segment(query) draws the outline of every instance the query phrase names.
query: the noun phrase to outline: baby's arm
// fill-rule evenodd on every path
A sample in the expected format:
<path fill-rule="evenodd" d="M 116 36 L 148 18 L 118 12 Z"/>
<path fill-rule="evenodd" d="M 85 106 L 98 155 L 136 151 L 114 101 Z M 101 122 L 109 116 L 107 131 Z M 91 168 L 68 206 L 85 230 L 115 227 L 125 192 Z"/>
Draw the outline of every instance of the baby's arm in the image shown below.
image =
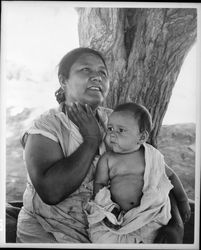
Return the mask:
<path fill-rule="evenodd" d="M 99 191 L 99 190 L 105 186 L 107 186 L 109 181 L 109 169 L 108 165 L 109 153 L 106 152 L 106 153 L 101 156 L 97 164 L 95 175 L 94 184 L 93 194 L 93 198 L 94 200 L 96 195 Z M 103 221 L 109 228 L 113 228 L 117 230 L 118 229 L 121 227 L 118 225 L 113 224 L 106 216 L 103 220 Z M 115 207 L 111 212 L 115 211 Z"/>
<path fill-rule="evenodd" d="M 171 182 L 174 187 L 172 190 L 176 198 L 181 215 L 184 223 L 188 221 L 189 220 L 191 215 L 191 211 L 188 199 L 188 197 L 181 182 L 179 178 L 173 170 L 166 165 L 165 169 L 166 171 L 166 173 L 169 178 Z"/>
<path fill-rule="evenodd" d="M 97 164 L 95 175 L 94 184 L 93 194 L 93 198 L 95 198 L 96 195 L 101 188 L 108 185 L 109 177 L 108 159 L 108 153 L 104 153 L 100 158 Z"/>

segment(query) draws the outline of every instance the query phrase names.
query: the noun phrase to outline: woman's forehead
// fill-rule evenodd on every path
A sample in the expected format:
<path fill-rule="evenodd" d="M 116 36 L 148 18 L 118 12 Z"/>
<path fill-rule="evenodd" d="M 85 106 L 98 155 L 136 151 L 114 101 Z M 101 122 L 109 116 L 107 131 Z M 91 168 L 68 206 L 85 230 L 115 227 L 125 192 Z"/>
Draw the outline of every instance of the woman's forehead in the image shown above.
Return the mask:
<path fill-rule="evenodd" d="M 78 57 L 74 64 L 76 63 L 77 64 L 91 65 L 95 65 L 93 64 L 95 63 L 101 66 L 104 66 L 105 69 L 105 65 L 102 59 L 97 55 L 90 53 L 84 53 Z"/>

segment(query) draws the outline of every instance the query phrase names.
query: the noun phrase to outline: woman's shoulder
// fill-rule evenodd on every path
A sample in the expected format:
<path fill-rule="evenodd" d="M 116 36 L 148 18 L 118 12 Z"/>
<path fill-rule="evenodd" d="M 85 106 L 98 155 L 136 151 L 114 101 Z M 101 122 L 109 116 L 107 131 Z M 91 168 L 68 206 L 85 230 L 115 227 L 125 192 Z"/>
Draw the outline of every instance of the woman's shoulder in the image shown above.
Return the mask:
<path fill-rule="evenodd" d="M 64 113 L 59 109 L 61 108 L 56 107 L 54 108 L 52 108 L 43 112 L 34 118 L 33 120 L 34 124 L 36 122 L 44 121 L 44 122 L 46 121 L 54 123 L 55 122 L 59 120 L 60 118 L 60 117 L 64 116 Z"/>
<path fill-rule="evenodd" d="M 61 113 L 60 109 L 57 107 L 53 108 L 52 108 L 45 111 L 40 114 L 36 119 L 44 118 L 47 117 L 52 117 L 56 116 L 60 113 Z"/>
<path fill-rule="evenodd" d="M 56 131 L 58 130 L 59 132 L 62 123 L 65 122 L 65 117 L 62 116 L 65 116 L 59 108 L 51 108 L 51 109 L 44 111 L 44 112 L 33 117 L 32 121 L 26 126 L 26 130 L 32 131 L 41 130 Z"/>

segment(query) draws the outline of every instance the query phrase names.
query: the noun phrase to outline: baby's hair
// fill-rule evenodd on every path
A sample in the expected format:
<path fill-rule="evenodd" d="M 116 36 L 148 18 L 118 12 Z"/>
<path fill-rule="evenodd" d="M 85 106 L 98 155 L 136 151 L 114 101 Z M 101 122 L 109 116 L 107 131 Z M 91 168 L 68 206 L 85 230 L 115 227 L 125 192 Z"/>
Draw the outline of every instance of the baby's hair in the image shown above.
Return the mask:
<path fill-rule="evenodd" d="M 127 111 L 132 113 L 134 117 L 134 118 L 138 120 L 138 123 L 140 131 L 141 132 L 148 131 L 146 132 L 150 133 L 152 129 L 152 119 L 150 114 L 146 107 L 142 105 L 133 102 L 129 102 L 127 103 L 121 104 L 116 107 L 115 106 L 114 112 L 123 111 Z"/>
<path fill-rule="evenodd" d="M 105 66 L 105 67 L 107 71 L 107 66 L 104 58 L 102 54 L 99 52 L 93 49 L 85 47 L 81 47 L 74 49 L 69 52 L 65 55 L 63 57 L 60 62 L 58 66 L 58 77 L 61 75 L 67 79 L 69 78 L 69 76 L 70 70 L 72 66 L 81 55 L 86 54 L 92 54 L 97 56 L 101 59 Z M 63 89 L 60 87 L 55 93 L 56 98 L 59 104 L 60 103 L 65 101 L 65 97 Z"/>

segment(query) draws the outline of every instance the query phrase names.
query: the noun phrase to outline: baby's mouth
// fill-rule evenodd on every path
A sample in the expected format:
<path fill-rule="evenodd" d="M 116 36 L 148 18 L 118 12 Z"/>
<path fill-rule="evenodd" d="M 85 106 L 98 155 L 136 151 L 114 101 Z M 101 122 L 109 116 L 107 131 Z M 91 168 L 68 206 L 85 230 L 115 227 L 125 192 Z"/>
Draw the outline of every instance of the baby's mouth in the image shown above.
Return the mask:
<path fill-rule="evenodd" d="M 111 146 L 112 145 L 116 145 L 117 143 L 114 141 L 110 141 Z"/>

